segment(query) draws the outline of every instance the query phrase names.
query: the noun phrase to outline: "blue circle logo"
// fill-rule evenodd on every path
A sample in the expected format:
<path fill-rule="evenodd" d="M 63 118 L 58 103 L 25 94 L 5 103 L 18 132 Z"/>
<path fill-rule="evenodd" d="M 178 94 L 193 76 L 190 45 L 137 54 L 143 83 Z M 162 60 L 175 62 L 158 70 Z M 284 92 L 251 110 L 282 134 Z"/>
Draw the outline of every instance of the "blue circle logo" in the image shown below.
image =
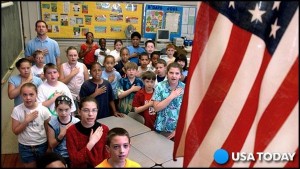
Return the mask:
<path fill-rule="evenodd" d="M 227 151 L 223 149 L 219 149 L 215 151 L 214 156 L 214 160 L 217 162 L 215 163 L 221 164 L 225 164 L 229 159 L 229 155 Z"/>

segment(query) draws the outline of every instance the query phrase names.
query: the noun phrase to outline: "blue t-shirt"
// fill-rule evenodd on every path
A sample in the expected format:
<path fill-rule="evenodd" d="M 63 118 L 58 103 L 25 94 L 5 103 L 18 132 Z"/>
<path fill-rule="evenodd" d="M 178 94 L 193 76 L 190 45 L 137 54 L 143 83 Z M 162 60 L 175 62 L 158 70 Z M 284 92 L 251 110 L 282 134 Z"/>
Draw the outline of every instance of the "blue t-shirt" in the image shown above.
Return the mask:
<path fill-rule="evenodd" d="M 138 46 L 138 47 L 129 46 L 127 47 L 129 51 L 129 53 L 130 57 L 133 53 L 137 53 L 140 54 L 144 52 L 146 52 L 144 48 Z M 135 58 L 130 58 L 129 61 L 132 62 L 137 63 L 135 64 L 139 65 L 139 58 L 137 57 L 133 57 Z"/>

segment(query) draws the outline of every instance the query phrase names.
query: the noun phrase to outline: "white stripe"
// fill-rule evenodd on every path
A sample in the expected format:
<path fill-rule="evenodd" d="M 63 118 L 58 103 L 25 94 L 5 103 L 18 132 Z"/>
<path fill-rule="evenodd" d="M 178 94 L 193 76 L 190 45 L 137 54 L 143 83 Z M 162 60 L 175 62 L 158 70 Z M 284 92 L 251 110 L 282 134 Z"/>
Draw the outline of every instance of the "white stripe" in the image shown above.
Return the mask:
<path fill-rule="evenodd" d="M 241 152 L 253 152 L 255 136 L 258 122 L 262 115 L 262 114 L 270 102 L 275 93 L 278 89 L 279 86 L 282 82 L 293 63 L 298 56 L 298 46 L 291 46 L 291 44 L 298 43 L 298 9 L 288 27 L 287 26 L 286 32 L 283 36 L 281 41 L 278 46 L 269 64 L 270 68 L 267 68 L 266 73 L 267 74 L 264 78 L 262 85 L 259 101 L 258 113 L 257 114 L 251 128 Z M 232 167 L 247 167 L 246 164 L 248 163 L 235 163 Z M 276 81 L 272 80 L 275 76 Z M 278 70 L 283 71 L 279 72 Z M 296 42 L 295 40 L 296 37 Z"/>
<path fill-rule="evenodd" d="M 267 147 L 264 152 L 289 153 L 294 153 L 296 149 L 297 149 L 299 145 L 298 140 L 299 142 L 299 101 L 295 106 L 290 115 L 280 129 L 274 138 Z M 265 162 L 257 163 L 253 166 L 256 167 L 276 167 L 281 168 L 285 166 L 287 162 L 276 162 L 272 161 L 270 162 Z"/>
<path fill-rule="evenodd" d="M 239 116 L 242 109 L 245 103 L 252 88 L 258 73 L 261 67 L 263 56 L 265 49 L 265 43 L 257 36 L 253 35 L 251 38 L 244 57 L 239 69 L 234 80 L 230 89 L 225 99 L 204 140 L 202 144 L 197 151 L 199 151 L 200 156 L 194 156 L 193 160 L 194 164 L 191 166 L 195 167 L 200 165 L 202 167 L 209 167 L 209 166 L 213 160 L 213 156 L 216 150 L 222 146 L 226 140 L 236 121 Z"/>
<path fill-rule="evenodd" d="M 186 135 L 186 131 L 191 122 L 191 121 L 195 114 L 210 84 L 214 74 L 217 69 L 226 50 L 227 45 L 229 40 L 232 27 L 233 24 L 225 17 L 223 15 L 219 15 L 216 21 L 205 48 L 201 57 L 199 61 L 195 60 L 191 56 L 191 62 L 198 62 L 195 68 L 194 72 L 191 77 L 189 94 L 187 110 L 187 116 L 181 139 L 179 146 L 186 144 L 184 140 Z"/>

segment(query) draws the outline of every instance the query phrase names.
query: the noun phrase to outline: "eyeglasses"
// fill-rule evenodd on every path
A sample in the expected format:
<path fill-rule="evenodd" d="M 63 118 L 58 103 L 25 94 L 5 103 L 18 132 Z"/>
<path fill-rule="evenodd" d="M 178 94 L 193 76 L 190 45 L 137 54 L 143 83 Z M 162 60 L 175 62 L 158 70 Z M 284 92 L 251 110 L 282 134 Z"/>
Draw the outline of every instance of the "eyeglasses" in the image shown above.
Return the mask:
<path fill-rule="evenodd" d="M 98 109 L 94 109 L 90 110 L 86 108 L 80 110 L 84 113 L 90 113 L 90 112 L 94 113 L 98 113 Z"/>

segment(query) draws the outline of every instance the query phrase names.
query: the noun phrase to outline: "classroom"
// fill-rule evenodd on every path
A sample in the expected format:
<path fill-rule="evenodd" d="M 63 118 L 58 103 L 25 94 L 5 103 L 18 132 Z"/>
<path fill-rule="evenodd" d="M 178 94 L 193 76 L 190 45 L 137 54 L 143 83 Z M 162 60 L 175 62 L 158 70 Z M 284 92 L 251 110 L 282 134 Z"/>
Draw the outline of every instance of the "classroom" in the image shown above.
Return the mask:
<path fill-rule="evenodd" d="M 299 145 L 298 141 L 299 133 L 299 56 L 299 1 L 256 2 L 228 1 L 203 2 L 190 1 L 13 1 L 1 1 L 2 34 L 1 49 L 1 167 L 29 168 L 41 165 L 50 165 L 51 161 L 44 161 L 42 157 L 51 152 L 59 159 L 64 167 L 143 167 L 147 168 L 160 167 L 164 168 L 175 167 L 299 167 Z M 111 147 L 114 137 L 123 138 L 128 142 L 116 149 Z M 289 158 L 276 160 L 275 155 Z M 29 157 L 24 155 L 26 151 L 34 155 Z M 64 112 L 71 114 L 66 119 Z M 112 132 L 122 132 L 121 136 Z M 115 158 L 122 156 L 117 163 Z M 88 158 L 87 162 L 79 156 Z"/>

